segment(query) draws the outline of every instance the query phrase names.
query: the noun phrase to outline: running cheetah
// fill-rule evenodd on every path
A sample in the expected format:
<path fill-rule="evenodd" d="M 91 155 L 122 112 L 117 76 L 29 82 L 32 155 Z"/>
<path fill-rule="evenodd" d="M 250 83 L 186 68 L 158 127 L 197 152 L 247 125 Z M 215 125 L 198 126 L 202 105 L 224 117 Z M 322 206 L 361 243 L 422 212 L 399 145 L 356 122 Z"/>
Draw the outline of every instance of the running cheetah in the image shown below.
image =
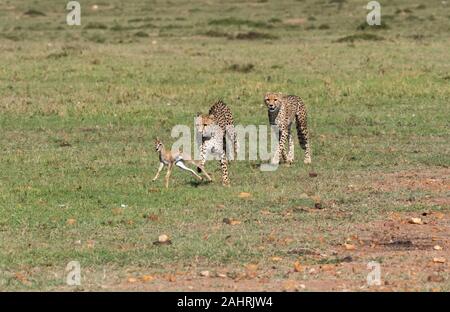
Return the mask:
<path fill-rule="evenodd" d="M 294 161 L 294 139 L 292 138 L 290 129 L 293 121 L 295 120 L 297 130 L 297 134 L 301 148 L 305 151 L 304 162 L 306 164 L 311 164 L 311 152 L 307 124 L 307 111 L 302 99 L 300 97 L 293 95 L 285 95 L 281 93 L 274 93 L 270 92 L 265 95 L 264 101 L 268 108 L 269 121 L 271 125 L 276 125 L 279 129 L 279 142 L 278 147 L 271 161 L 272 164 L 278 164 L 280 159 L 280 153 L 283 160 L 290 164 Z M 288 141 L 288 150 L 287 155 L 285 148 L 286 141 Z"/>
<path fill-rule="evenodd" d="M 234 152 L 237 153 L 238 148 L 237 135 L 235 130 L 233 116 L 228 106 L 222 101 L 222 100 L 218 100 L 210 109 L 208 114 L 198 114 L 196 120 L 196 125 L 198 133 L 202 135 L 202 141 L 200 149 L 200 165 L 203 169 L 209 153 L 215 154 L 220 156 L 220 162 L 222 173 L 222 183 L 229 186 L 230 182 L 228 172 L 228 158 L 233 158 L 235 153 L 230 153 L 227 142 L 232 142 L 234 148 Z"/>

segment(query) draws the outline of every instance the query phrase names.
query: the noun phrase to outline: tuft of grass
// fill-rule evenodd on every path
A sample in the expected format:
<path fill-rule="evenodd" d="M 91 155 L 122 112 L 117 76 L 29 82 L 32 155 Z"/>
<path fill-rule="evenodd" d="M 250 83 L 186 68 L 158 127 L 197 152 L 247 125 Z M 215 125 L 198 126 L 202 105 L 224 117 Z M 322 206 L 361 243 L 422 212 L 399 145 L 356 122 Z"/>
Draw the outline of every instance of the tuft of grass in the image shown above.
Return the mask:
<path fill-rule="evenodd" d="M 321 30 L 326 30 L 330 29 L 330 26 L 327 24 L 323 24 L 319 25 L 318 29 Z"/>
<path fill-rule="evenodd" d="M 268 21 L 268 22 L 273 24 L 280 23 L 283 21 L 279 18 L 272 17 L 274 18 L 270 18 Z"/>
<path fill-rule="evenodd" d="M 89 22 L 85 27 L 84 25 L 84 29 L 97 29 L 104 30 L 108 29 L 108 26 L 106 24 L 99 22 Z"/>
<path fill-rule="evenodd" d="M 402 14 L 410 14 L 414 12 L 411 9 L 407 8 L 404 9 L 397 9 L 395 12 L 395 14 L 399 15 Z"/>
<path fill-rule="evenodd" d="M 255 66 L 255 65 L 251 63 L 246 63 L 248 64 L 234 64 L 230 65 L 227 69 L 230 71 L 242 73 L 248 73 L 254 70 Z"/>
<path fill-rule="evenodd" d="M 381 36 L 375 34 L 367 33 L 363 33 L 361 34 L 350 35 L 348 36 L 342 37 L 336 40 L 336 42 L 342 43 L 343 42 L 352 42 L 352 43 L 356 41 L 380 41 L 385 40 L 385 38 Z"/>
<path fill-rule="evenodd" d="M 30 9 L 25 12 L 24 11 L 24 15 L 31 16 L 45 16 L 47 15 L 43 12 L 35 9 Z"/>
<path fill-rule="evenodd" d="M 202 34 L 209 37 L 213 37 L 218 38 L 222 37 L 226 38 L 230 38 L 233 36 L 230 34 L 222 31 L 214 30 L 210 30 L 204 33 L 200 33 Z"/>
<path fill-rule="evenodd" d="M 381 25 L 370 25 L 366 22 L 362 22 L 362 23 L 358 25 L 356 29 L 360 31 L 375 30 L 386 30 L 390 28 L 387 24 L 386 22 L 382 22 Z"/>
<path fill-rule="evenodd" d="M 22 35 L 19 35 L 19 33 L 0 33 L 0 38 L 2 37 L 9 40 L 14 41 L 19 41 L 23 39 Z"/>
<path fill-rule="evenodd" d="M 107 39 L 106 36 L 99 33 L 95 33 L 87 37 L 88 40 L 92 42 L 99 43 L 105 43 Z"/>
<path fill-rule="evenodd" d="M 131 23 L 137 23 L 142 22 L 145 20 L 142 18 L 134 18 L 130 19 L 126 22 Z"/>
<path fill-rule="evenodd" d="M 267 33 L 257 32 L 256 31 L 242 32 L 234 34 L 218 30 L 208 30 L 207 32 L 201 33 L 199 34 L 204 35 L 209 37 L 218 38 L 227 38 L 230 40 L 265 40 L 263 39 L 269 40 L 278 39 L 278 37 Z"/>
<path fill-rule="evenodd" d="M 265 22 L 261 21 L 254 21 L 245 19 L 241 19 L 233 17 L 226 17 L 228 18 L 214 19 L 209 21 L 208 23 L 209 25 L 220 26 L 245 26 L 258 28 L 259 27 L 264 27 L 266 28 L 271 26 Z"/>
<path fill-rule="evenodd" d="M 114 24 L 111 28 L 112 31 L 118 31 L 116 32 L 124 31 L 128 29 L 131 29 L 129 28 L 128 28 L 116 23 L 117 24 Z"/>
<path fill-rule="evenodd" d="M 146 37 L 150 37 L 149 36 L 146 32 L 141 31 L 137 32 L 133 35 L 137 37 L 142 37 L 142 38 Z"/>
<path fill-rule="evenodd" d="M 237 34 L 232 38 L 239 40 L 259 40 L 266 39 L 270 40 L 277 39 L 279 38 L 277 36 L 266 33 L 258 32 L 254 31 L 251 31 L 247 32 L 242 32 Z"/>

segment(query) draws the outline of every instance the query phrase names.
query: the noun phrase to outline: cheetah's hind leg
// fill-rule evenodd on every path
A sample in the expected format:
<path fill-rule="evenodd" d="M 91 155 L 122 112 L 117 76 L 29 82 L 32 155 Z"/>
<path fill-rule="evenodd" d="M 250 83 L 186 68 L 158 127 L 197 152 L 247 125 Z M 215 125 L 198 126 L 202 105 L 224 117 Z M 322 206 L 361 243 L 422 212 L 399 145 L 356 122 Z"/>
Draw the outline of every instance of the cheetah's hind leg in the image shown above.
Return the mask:
<path fill-rule="evenodd" d="M 304 163 L 306 164 L 310 164 L 311 162 L 311 151 L 309 135 L 307 124 L 306 113 L 303 109 L 303 111 L 300 110 L 297 114 L 296 117 L 296 121 L 297 133 L 300 145 L 302 149 L 303 149 L 305 153 L 304 158 Z"/>

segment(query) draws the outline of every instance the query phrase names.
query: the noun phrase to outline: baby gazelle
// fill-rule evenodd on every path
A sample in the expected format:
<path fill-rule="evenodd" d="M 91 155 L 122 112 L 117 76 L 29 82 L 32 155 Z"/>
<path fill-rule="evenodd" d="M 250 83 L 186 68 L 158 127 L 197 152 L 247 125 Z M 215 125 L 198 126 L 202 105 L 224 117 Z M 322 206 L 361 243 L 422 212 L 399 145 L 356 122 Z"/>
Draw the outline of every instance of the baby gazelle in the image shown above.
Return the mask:
<path fill-rule="evenodd" d="M 166 151 L 164 146 L 160 139 L 156 137 L 155 142 L 155 148 L 159 155 L 160 164 L 157 172 L 153 180 L 154 182 L 158 177 L 165 164 L 169 167 L 165 178 L 165 185 L 168 189 L 170 175 L 174 164 L 182 169 L 190 172 L 194 175 L 199 179 L 202 180 L 202 177 L 198 175 L 195 171 L 189 168 L 185 164 L 185 162 L 195 165 L 199 171 L 204 173 L 208 180 L 211 181 L 211 178 L 201 165 L 194 161 L 190 159 L 189 155 L 182 154 L 178 152 Z"/>

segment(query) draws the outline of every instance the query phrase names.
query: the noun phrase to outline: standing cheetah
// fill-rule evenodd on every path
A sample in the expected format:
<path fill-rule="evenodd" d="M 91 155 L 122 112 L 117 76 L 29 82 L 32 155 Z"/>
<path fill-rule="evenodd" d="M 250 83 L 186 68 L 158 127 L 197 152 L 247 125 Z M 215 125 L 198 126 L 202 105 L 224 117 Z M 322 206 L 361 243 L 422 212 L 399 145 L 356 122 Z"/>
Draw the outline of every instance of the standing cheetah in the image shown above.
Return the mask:
<path fill-rule="evenodd" d="M 281 93 L 272 93 L 270 92 L 265 95 L 264 101 L 268 108 L 269 121 L 271 125 L 275 125 L 278 127 L 280 136 L 278 147 L 271 161 L 272 164 L 278 164 L 281 156 L 288 164 L 292 163 L 294 159 L 294 142 L 290 131 L 292 123 L 295 119 L 297 133 L 301 148 L 305 151 L 304 161 L 305 165 L 311 163 L 311 153 L 310 144 L 307 126 L 307 114 L 305 105 L 300 97 L 293 95 L 285 95 Z M 288 152 L 286 155 L 285 146 L 287 140 L 288 142 Z"/>
<path fill-rule="evenodd" d="M 236 153 L 238 148 L 237 135 L 235 130 L 233 117 L 230 109 L 221 99 L 210 108 L 209 114 L 198 114 L 196 121 L 196 127 L 198 132 L 202 137 L 202 141 L 200 149 L 200 165 L 203 169 L 209 153 L 220 155 L 220 163 L 222 171 L 222 183 L 225 185 L 229 185 L 228 167 L 227 146 L 227 141 L 232 142 Z"/>

